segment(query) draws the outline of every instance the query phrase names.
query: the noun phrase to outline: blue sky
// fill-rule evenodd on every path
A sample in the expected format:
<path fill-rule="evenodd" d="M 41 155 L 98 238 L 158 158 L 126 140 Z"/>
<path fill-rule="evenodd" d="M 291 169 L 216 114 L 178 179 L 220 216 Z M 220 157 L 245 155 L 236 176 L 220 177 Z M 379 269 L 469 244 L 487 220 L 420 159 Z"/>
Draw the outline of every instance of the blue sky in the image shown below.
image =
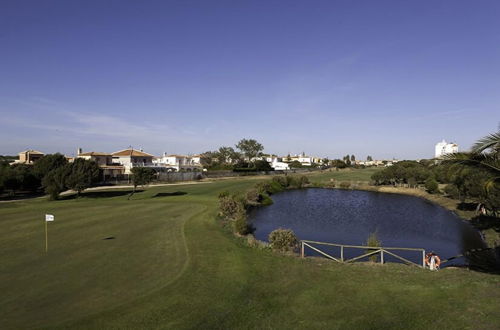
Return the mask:
<path fill-rule="evenodd" d="M 332 158 L 354 153 L 359 159 L 367 157 L 410 159 L 432 157 L 435 143 L 444 138 L 458 143 L 463 151 L 477 139 L 497 130 L 500 119 L 500 1 L 494 1 L 208 1 L 0 1 L 0 154 L 14 154 L 27 148 L 72 154 L 78 146 L 87 151 L 116 151 L 131 145 L 151 153 L 197 153 L 227 145 L 232 146 L 241 138 L 255 138 L 265 146 L 265 151 L 282 154 L 302 152 Z"/>

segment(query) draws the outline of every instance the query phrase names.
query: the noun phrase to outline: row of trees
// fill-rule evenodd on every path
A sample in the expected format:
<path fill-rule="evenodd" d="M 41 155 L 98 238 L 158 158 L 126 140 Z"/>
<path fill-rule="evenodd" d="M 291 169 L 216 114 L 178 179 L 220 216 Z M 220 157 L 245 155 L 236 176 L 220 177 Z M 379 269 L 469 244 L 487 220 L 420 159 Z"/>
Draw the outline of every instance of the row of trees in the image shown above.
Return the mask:
<path fill-rule="evenodd" d="M 461 201 L 470 200 L 483 204 L 494 215 L 498 214 L 500 206 L 500 133 L 494 133 L 480 140 L 475 144 L 470 152 L 464 153 L 451 154 L 443 161 L 432 160 L 412 161 L 403 161 L 374 174 L 371 179 L 378 185 L 387 184 L 393 185 L 404 184 L 414 187 L 422 184 L 430 193 L 440 193 L 439 183 L 446 184 L 442 192 L 450 197 Z"/>
<path fill-rule="evenodd" d="M 35 193 L 42 190 L 49 195 L 51 199 L 57 199 L 60 193 L 68 189 L 72 189 L 76 191 L 78 195 L 84 190 L 98 181 L 99 177 L 99 167 L 95 162 L 79 158 L 70 164 L 62 154 L 57 153 L 50 155 L 46 155 L 39 160 L 34 165 L 16 164 L 11 166 L 5 161 L 0 163 L 0 193 L 7 192 L 13 195 L 20 191 Z"/>
<path fill-rule="evenodd" d="M 224 146 L 215 151 L 208 151 L 202 154 L 201 161 L 202 165 L 207 169 L 216 170 L 250 169 L 260 171 L 270 171 L 272 169 L 266 161 L 260 160 L 255 160 L 255 158 L 262 156 L 262 152 L 264 149 L 263 145 L 254 139 L 242 139 L 234 146 L 236 148 Z"/>

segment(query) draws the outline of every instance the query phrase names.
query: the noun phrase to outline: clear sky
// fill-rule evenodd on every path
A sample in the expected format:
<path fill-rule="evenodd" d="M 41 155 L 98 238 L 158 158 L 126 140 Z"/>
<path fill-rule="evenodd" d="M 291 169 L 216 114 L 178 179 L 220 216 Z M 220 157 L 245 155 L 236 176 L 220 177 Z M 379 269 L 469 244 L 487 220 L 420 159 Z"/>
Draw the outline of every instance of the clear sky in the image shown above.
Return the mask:
<path fill-rule="evenodd" d="M 49 153 L 60 151 L 72 155 L 79 146 L 86 151 L 116 151 L 131 146 L 152 153 L 198 153 L 225 145 L 232 146 L 242 138 L 255 138 L 265 146 L 265 151 L 279 154 L 304 153 L 333 158 L 354 153 L 359 160 L 366 157 L 411 159 L 433 157 L 435 143 L 443 139 L 459 143 L 461 150 L 468 149 L 476 139 L 496 131 L 500 120 L 500 1 L 438 1 L 372 1 L 271 1 L 174 1 L 0 0 L 0 154 L 16 154 L 28 147 Z"/>

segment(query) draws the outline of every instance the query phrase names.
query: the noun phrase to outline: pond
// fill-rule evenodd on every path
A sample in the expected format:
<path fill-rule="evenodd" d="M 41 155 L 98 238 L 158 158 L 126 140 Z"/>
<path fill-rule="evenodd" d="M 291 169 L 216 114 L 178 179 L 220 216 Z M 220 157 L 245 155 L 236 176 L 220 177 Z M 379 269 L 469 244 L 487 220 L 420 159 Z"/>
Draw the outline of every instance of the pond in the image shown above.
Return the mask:
<path fill-rule="evenodd" d="M 299 239 L 354 245 L 364 245 L 370 233 L 376 232 L 383 246 L 394 247 L 422 248 L 428 251 L 434 251 L 444 260 L 470 250 L 486 247 L 479 232 L 469 224 L 451 212 L 424 199 L 412 196 L 364 191 L 311 188 L 284 192 L 271 196 L 275 204 L 253 210 L 249 217 L 255 229 L 254 234 L 258 240 L 266 241 L 270 232 L 278 228 L 292 229 Z M 421 252 L 396 253 L 416 262 L 421 263 Z M 442 266 L 470 264 L 471 260 L 459 257 Z M 351 257 L 362 254 L 363 250 L 351 251 L 345 257 Z M 386 261 L 397 261 L 392 256 Z M 331 253 L 338 253 L 332 249 Z M 315 254 L 308 251 L 309 255 Z"/>

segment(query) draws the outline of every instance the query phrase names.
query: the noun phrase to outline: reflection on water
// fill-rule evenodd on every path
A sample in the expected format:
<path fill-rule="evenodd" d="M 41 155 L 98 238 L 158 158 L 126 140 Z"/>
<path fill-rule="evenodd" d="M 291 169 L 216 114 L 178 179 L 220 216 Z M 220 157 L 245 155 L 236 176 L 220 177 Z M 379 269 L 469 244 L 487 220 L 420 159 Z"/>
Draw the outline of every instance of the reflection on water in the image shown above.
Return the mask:
<path fill-rule="evenodd" d="M 273 195 L 274 204 L 252 211 L 251 218 L 257 239 L 266 241 L 270 232 L 277 228 L 291 228 L 300 239 L 356 245 L 364 245 L 369 234 L 376 231 L 383 246 L 422 248 L 428 251 L 435 251 L 443 260 L 463 253 L 468 250 L 486 247 L 478 231 L 448 210 L 420 198 L 410 196 L 362 191 L 319 189 L 314 188 L 290 191 Z M 422 253 L 397 253 L 418 262 Z M 465 258 L 457 258 L 445 265 L 467 264 Z"/>

